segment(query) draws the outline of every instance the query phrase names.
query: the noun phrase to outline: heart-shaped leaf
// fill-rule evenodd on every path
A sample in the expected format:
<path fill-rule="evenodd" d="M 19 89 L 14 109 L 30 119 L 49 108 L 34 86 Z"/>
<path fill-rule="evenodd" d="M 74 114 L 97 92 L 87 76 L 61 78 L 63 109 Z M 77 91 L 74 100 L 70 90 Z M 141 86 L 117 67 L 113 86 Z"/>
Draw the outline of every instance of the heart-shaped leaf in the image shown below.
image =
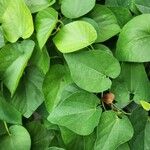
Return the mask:
<path fill-rule="evenodd" d="M 133 134 L 133 129 L 131 124 L 129 120 L 126 116 L 124 116 L 120 119 L 115 113 L 116 112 L 111 111 L 107 111 L 102 114 L 99 125 L 97 131 L 97 138 L 95 144 L 94 150 L 114 150 L 120 145 L 128 141 L 132 138 Z"/>
<path fill-rule="evenodd" d="M 55 27 L 58 20 L 58 15 L 57 11 L 56 11 L 52 8 L 48 8 L 46 9 L 41 11 L 37 14 L 36 19 L 36 28 L 35 28 L 37 32 L 37 38 L 39 45 L 40 48 L 42 49 L 50 35 L 51 35 L 52 32 Z"/>
<path fill-rule="evenodd" d="M 30 37 L 33 32 L 34 29 L 33 24 L 32 17 L 30 11 L 26 5 L 24 1 L 25 0 L 7 0 L 7 10 L 6 8 L 5 12 L 2 17 L 2 26 L 4 30 L 4 34 L 7 40 L 11 42 L 16 42 L 18 38 L 22 37 L 24 39 L 28 39 L 26 38 Z"/>
<path fill-rule="evenodd" d="M 143 64 L 125 63 L 123 63 L 121 67 L 122 67 L 120 76 L 114 80 L 112 85 L 111 90 L 115 95 L 115 99 L 120 107 L 124 107 L 128 104 L 129 104 L 131 100 L 133 100 L 137 103 L 139 104 L 141 100 L 149 101 L 150 97 L 150 93 L 149 91 L 150 87 L 150 83 L 147 77 L 147 75 L 144 68 Z"/>
<path fill-rule="evenodd" d="M 90 92 L 96 92 L 96 93 L 104 91 L 110 88 L 111 86 L 111 81 L 108 77 L 115 78 L 119 75 L 120 71 L 120 66 L 118 61 L 110 54 L 106 51 L 100 50 L 93 50 L 91 51 L 83 51 L 74 53 L 66 54 L 64 56 L 68 64 L 71 74 L 73 81 L 81 88 Z"/>
<path fill-rule="evenodd" d="M 150 26 L 150 14 L 145 14 L 135 17 L 126 24 L 123 28 L 119 36 L 119 38 L 117 44 L 116 56 L 120 61 L 139 62 L 145 62 L 150 61 L 150 56 L 149 58 L 150 52 L 150 48 L 149 50 L 150 44 L 150 36 L 149 32 Z"/>
<path fill-rule="evenodd" d="M 98 27 L 97 32 L 98 36 L 96 42 L 102 42 L 107 40 L 115 35 L 120 32 L 120 28 L 117 22 L 117 20 L 115 16 L 112 11 L 108 8 L 106 6 L 97 4 L 94 8 L 88 15 L 88 16 L 93 19 L 97 22 L 99 29 Z"/>
<path fill-rule="evenodd" d="M 76 133 L 82 135 L 87 135 L 91 133 L 98 124 L 100 116 L 102 111 L 101 108 L 97 107 L 99 100 L 96 96 L 90 93 L 82 91 L 80 91 L 72 94 L 61 102 L 50 114 L 48 118 L 49 121 L 55 124 L 66 127 Z M 80 128 L 83 127 L 85 128 Z"/>
<path fill-rule="evenodd" d="M 61 3 L 61 10 L 64 16 L 66 16 L 68 18 L 77 18 L 82 16 L 89 12 L 95 5 L 95 0 L 72 0 L 74 1 L 68 0 L 62 0 Z"/>
<path fill-rule="evenodd" d="M 96 31 L 92 25 L 87 22 L 83 21 L 74 21 L 62 27 L 58 33 L 56 35 L 53 40 L 55 44 L 59 51 L 61 51 L 63 53 L 67 53 L 79 50 L 88 46 L 92 44 L 96 40 L 97 36 L 97 35 Z"/>
<path fill-rule="evenodd" d="M 26 129 L 24 127 L 17 125 L 13 125 L 12 127 L 11 125 L 9 129 L 10 135 L 5 135 L 0 137 L 1 140 L 0 141 L 1 150 L 7 150 L 5 149 L 10 150 L 30 150 L 31 145 L 31 141 L 30 136 Z"/>
<path fill-rule="evenodd" d="M 12 96 L 16 90 L 17 87 L 19 83 L 21 77 L 23 73 L 28 61 L 30 58 L 34 48 L 34 42 L 30 40 L 26 40 L 19 43 L 20 42 L 13 44 L 9 44 L 3 47 L 0 52 L 0 70 L 3 74 L 2 75 L 2 79 L 4 83 L 10 91 Z"/>
<path fill-rule="evenodd" d="M 23 76 L 22 80 L 21 80 L 17 90 L 16 91 L 16 92 L 12 98 L 11 102 L 15 107 L 16 109 L 22 113 L 25 117 L 29 118 L 37 108 L 41 105 L 44 100 L 44 95 L 42 91 L 42 86 L 44 78 L 44 75 L 35 67 L 29 67 L 25 73 L 25 76 Z"/>

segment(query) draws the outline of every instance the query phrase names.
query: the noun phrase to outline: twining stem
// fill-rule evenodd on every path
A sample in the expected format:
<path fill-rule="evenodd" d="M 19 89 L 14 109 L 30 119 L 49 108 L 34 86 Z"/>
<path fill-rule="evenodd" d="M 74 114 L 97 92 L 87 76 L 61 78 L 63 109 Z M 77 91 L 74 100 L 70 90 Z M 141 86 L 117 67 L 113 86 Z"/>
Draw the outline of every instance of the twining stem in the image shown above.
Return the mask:
<path fill-rule="evenodd" d="M 11 136 L 11 132 L 10 134 L 6 121 L 3 121 L 4 123 L 5 128 L 9 136 Z"/>
<path fill-rule="evenodd" d="M 94 50 L 94 48 L 91 44 L 90 46 L 91 50 Z"/>
<path fill-rule="evenodd" d="M 112 107 L 116 108 L 118 110 L 124 114 L 127 115 L 131 115 L 131 113 L 128 113 L 124 111 L 118 107 L 114 104 L 112 102 Z"/>

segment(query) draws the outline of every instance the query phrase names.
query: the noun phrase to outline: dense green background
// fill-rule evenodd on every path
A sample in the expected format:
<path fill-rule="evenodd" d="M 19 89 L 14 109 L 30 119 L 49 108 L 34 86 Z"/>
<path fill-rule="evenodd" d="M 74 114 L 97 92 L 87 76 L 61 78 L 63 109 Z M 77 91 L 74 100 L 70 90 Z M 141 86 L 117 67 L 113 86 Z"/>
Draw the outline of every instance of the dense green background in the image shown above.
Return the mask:
<path fill-rule="evenodd" d="M 149 117 L 150 105 L 150 63 L 150 0 L 0 0 L 0 150 L 101 150 L 150 150 L 150 121 Z M 114 95 L 108 98 L 108 93 Z"/>

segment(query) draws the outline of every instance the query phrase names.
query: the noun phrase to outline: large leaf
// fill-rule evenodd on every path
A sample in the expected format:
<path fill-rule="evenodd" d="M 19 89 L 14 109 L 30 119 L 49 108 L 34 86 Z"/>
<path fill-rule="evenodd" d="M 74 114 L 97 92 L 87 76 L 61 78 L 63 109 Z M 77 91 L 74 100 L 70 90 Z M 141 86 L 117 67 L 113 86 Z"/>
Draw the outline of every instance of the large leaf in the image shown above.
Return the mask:
<path fill-rule="evenodd" d="M 77 18 L 82 16 L 86 14 L 91 10 L 92 10 L 95 5 L 95 0 L 72 0 L 74 1 L 70 0 L 62 0 L 61 3 L 61 10 L 64 16 L 66 16 L 68 18 Z"/>
<path fill-rule="evenodd" d="M 32 144 L 31 149 L 34 150 L 44 150 L 48 149 L 50 141 L 50 139 L 48 131 L 41 123 L 35 121 L 35 122 L 28 123 L 27 125 L 27 129 L 30 134 L 32 142 Z"/>
<path fill-rule="evenodd" d="M 50 35 L 51 35 L 52 32 L 55 27 L 58 20 L 58 15 L 57 11 L 52 8 L 48 8 L 46 9 L 41 11 L 37 14 L 35 24 L 36 26 L 37 38 L 39 45 L 40 48 L 42 49 Z"/>
<path fill-rule="evenodd" d="M 12 127 L 11 125 L 9 129 L 10 135 L 5 135 L 0 137 L 1 140 L 0 141 L 1 150 L 30 150 L 31 145 L 31 141 L 30 136 L 26 129 L 24 127 L 17 125 L 13 125 Z"/>
<path fill-rule="evenodd" d="M 131 124 L 129 120 L 126 116 L 122 116 L 121 120 L 115 113 L 116 112 L 111 111 L 107 111 L 103 113 L 101 118 L 100 121 L 97 131 L 97 138 L 95 144 L 94 150 L 114 150 L 120 145 L 128 141 L 132 138 L 133 134 L 133 129 Z"/>
<path fill-rule="evenodd" d="M 122 71 L 119 77 L 114 80 L 112 86 L 111 90 L 115 95 L 116 98 L 114 99 L 117 101 L 119 106 L 123 107 L 130 103 L 130 100 L 134 100 L 135 102 L 139 104 L 141 100 L 149 101 L 150 97 L 150 93 L 149 91 L 150 87 L 150 83 L 147 77 L 147 75 L 144 68 L 143 64 L 125 63 L 123 63 L 122 66 Z M 132 99 L 131 96 L 131 95 L 133 95 Z"/>
<path fill-rule="evenodd" d="M 150 14 L 144 14 L 134 18 L 126 24 L 123 28 L 118 40 L 117 45 L 116 55 L 118 59 L 122 61 L 139 62 L 145 62 L 150 61 L 150 56 L 149 58 L 150 52 L 150 48 L 149 50 L 150 42 L 150 36 L 149 32 L 150 26 Z"/>
<path fill-rule="evenodd" d="M 25 0 L 26 3 L 32 13 L 34 13 L 42 10 L 46 8 L 55 3 L 56 0 Z"/>
<path fill-rule="evenodd" d="M 30 11 L 26 5 L 24 1 L 25 0 L 11 0 L 7 1 L 7 10 L 6 8 L 5 12 L 2 17 L 2 26 L 4 30 L 4 34 L 7 40 L 11 42 L 16 42 L 18 38 L 23 37 L 21 38 L 25 39 L 29 37 L 30 37 L 33 32 L 34 28 L 33 29 L 33 24 L 32 17 Z"/>
<path fill-rule="evenodd" d="M 132 114 L 130 117 L 130 120 L 134 128 L 134 135 L 130 142 L 129 141 L 130 145 L 130 149 L 133 150 L 149 150 L 150 144 L 150 133 L 149 135 L 150 129 L 150 121 L 148 115 L 148 113 L 141 108 L 137 108 Z"/>
<path fill-rule="evenodd" d="M 44 78 L 44 76 L 37 68 L 31 67 L 30 68 L 29 67 L 25 73 L 25 75 L 21 81 L 16 92 L 13 97 L 11 101 L 12 105 L 14 105 L 18 111 L 19 110 L 26 118 L 30 117 L 33 113 L 41 104 L 44 100 L 44 95 L 42 91 L 42 86 Z"/>
<path fill-rule="evenodd" d="M 64 56 L 69 66 L 72 78 L 75 83 L 81 88 L 88 91 L 93 92 L 101 92 L 106 90 L 110 88 L 111 86 L 111 81 L 108 77 L 115 78 L 119 75 L 120 71 L 120 66 L 118 61 L 110 54 L 106 51 L 100 50 L 93 50 L 91 51 L 83 51 L 74 53 L 66 54 Z"/>
<path fill-rule="evenodd" d="M 50 114 L 48 118 L 49 121 L 55 124 L 57 124 L 66 127 L 76 133 L 82 135 L 87 135 L 91 133 L 98 124 L 101 113 L 101 108 L 97 107 L 99 100 L 96 96 L 90 93 L 82 91 L 80 91 L 72 94 L 60 103 Z"/>
<path fill-rule="evenodd" d="M 98 35 L 96 42 L 102 42 L 107 40 L 115 35 L 120 32 L 120 28 L 117 22 L 117 20 L 115 16 L 111 10 L 105 6 L 103 5 L 98 5 L 98 4 L 94 7 L 93 11 L 90 12 L 88 16 L 95 20 L 97 23 L 99 27 L 97 31 Z"/>
<path fill-rule="evenodd" d="M 67 67 L 62 65 L 55 65 L 51 67 L 44 80 L 43 89 L 43 90 L 45 97 L 45 101 L 46 107 L 48 112 L 50 112 L 57 106 L 61 99 L 61 95 L 63 90 L 68 84 L 72 82 L 72 80 L 70 76 L 70 73 Z"/>
<path fill-rule="evenodd" d="M 63 53 L 67 53 L 79 50 L 92 44 L 96 40 L 97 36 L 97 35 L 96 31 L 92 25 L 84 21 L 74 21 L 62 27 L 58 33 L 56 35 L 53 40 L 55 44 L 59 51 L 61 51 Z"/>
<path fill-rule="evenodd" d="M 5 100 L 1 94 L 0 92 L 0 120 L 6 121 L 6 122 L 14 124 L 21 124 L 22 122 L 21 114 L 11 105 Z"/>
<path fill-rule="evenodd" d="M 4 83 L 10 91 L 12 96 L 16 90 L 17 87 L 21 77 L 23 73 L 28 61 L 30 58 L 34 48 L 34 42 L 30 40 L 26 40 L 19 43 L 20 42 L 13 44 L 9 44 L 3 47 L 0 52 L 0 72 L 3 72 L 2 78 Z"/>

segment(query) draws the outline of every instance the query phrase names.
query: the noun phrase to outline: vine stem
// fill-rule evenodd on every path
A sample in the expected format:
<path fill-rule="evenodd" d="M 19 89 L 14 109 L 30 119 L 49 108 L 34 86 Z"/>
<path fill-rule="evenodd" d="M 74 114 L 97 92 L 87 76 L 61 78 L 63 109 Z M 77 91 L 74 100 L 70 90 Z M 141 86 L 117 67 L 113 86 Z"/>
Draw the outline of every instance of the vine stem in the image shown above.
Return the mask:
<path fill-rule="evenodd" d="M 11 136 L 11 132 L 10 134 L 6 121 L 3 121 L 4 123 L 5 128 L 9 136 Z"/>
<path fill-rule="evenodd" d="M 118 107 L 114 104 L 112 102 L 112 106 L 121 112 L 126 115 L 131 115 L 131 113 L 127 113 Z"/>

